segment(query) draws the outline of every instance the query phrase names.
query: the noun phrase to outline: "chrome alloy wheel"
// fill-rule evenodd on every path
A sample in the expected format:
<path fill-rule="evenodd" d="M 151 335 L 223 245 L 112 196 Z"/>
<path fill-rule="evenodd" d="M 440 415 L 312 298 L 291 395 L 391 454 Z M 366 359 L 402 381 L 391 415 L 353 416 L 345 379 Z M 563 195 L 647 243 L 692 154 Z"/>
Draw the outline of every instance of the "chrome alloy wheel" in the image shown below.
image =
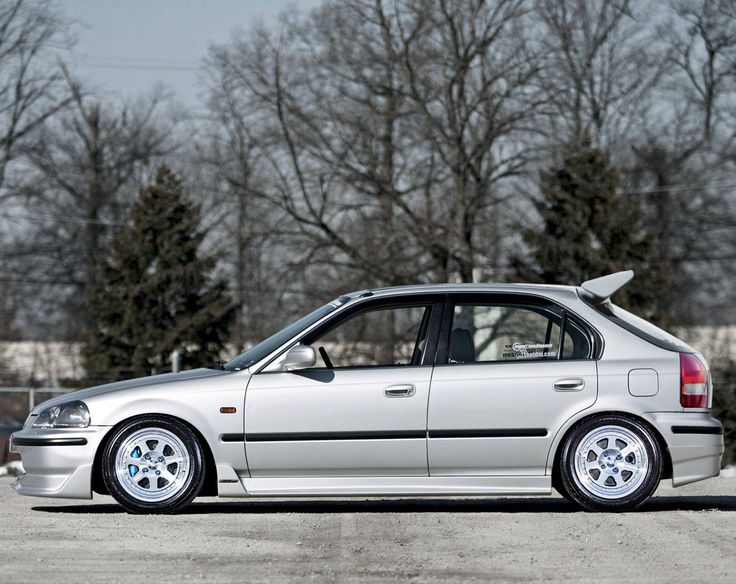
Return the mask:
<path fill-rule="evenodd" d="M 597 428 L 590 432 L 580 441 L 575 454 L 575 475 L 579 485 L 595 496 L 605 499 L 618 499 L 633 493 L 644 481 L 648 473 L 649 463 L 646 447 L 640 438 L 629 430 L 620 426 L 608 425 Z"/>
<path fill-rule="evenodd" d="M 145 428 L 134 433 L 118 448 L 115 458 L 115 468 L 120 486 L 129 494 L 141 501 L 156 502 L 170 498 L 179 492 L 187 485 L 190 474 L 190 457 L 184 444 L 173 432 L 160 428 Z"/>

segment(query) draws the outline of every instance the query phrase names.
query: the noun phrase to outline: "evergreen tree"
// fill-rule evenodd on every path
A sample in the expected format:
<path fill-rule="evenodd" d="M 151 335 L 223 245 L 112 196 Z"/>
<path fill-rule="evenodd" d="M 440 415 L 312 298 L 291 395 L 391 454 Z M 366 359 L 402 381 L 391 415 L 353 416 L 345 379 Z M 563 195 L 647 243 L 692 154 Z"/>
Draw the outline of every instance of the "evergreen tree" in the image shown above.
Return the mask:
<path fill-rule="evenodd" d="M 663 271 L 654 259 L 653 238 L 644 227 L 644 218 L 641 205 L 637 200 L 618 192 L 619 176 L 605 152 L 586 144 L 580 149 L 568 154 L 558 168 L 540 173 L 541 197 L 533 203 L 542 220 L 542 228 L 520 227 L 521 236 L 528 249 L 527 257 L 519 255 L 512 257 L 510 280 L 539 283 L 580 285 L 585 280 L 621 270 L 633 269 L 637 275 L 632 282 L 616 294 L 615 302 L 651 320 L 662 321 L 664 316 L 655 312 L 657 290 L 663 285 Z"/>
<path fill-rule="evenodd" d="M 199 208 L 186 199 L 180 182 L 168 168 L 161 167 L 151 185 L 141 189 L 132 209 L 132 224 L 119 232 L 112 241 L 110 259 L 102 264 L 87 299 L 87 305 L 96 322 L 96 328 L 88 337 L 83 353 L 89 381 L 98 382 L 148 375 L 167 367 L 174 349 L 182 354 L 184 367 L 210 366 L 221 354 L 234 312 L 223 282 L 213 280 L 211 275 L 215 262 L 214 257 L 200 257 L 199 250 L 204 234 L 200 227 Z"/>

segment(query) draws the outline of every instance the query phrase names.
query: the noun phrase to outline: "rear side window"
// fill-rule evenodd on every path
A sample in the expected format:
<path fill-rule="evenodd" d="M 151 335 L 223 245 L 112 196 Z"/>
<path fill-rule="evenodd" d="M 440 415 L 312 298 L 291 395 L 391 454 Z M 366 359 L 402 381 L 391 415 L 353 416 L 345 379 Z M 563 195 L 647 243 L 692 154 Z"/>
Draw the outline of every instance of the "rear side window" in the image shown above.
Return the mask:
<path fill-rule="evenodd" d="M 568 316 L 565 320 L 565 329 L 564 342 L 561 351 L 561 359 L 585 359 L 590 357 L 592 352 L 592 347 L 590 337 L 587 331 L 573 319 Z"/>
<path fill-rule="evenodd" d="M 681 352 L 693 352 L 693 349 L 683 341 L 674 336 L 653 324 L 643 319 L 608 301 L 600 305 L 590 304 L 593 308 L 621 327 L 639 337 L 661 348 L 672 351 Z"/>
<path fill-rule="evenodd" d="M 456 303 L 453 309 L 448 350 L 448 362 L 452 364 L 487 362 L 571 359 L 584 359 L 590 357 L 592 347 L 589 335 L 582 326 L 567 318 L 562 308 L 553 304 L 533 305 L 494 303 Z"/>

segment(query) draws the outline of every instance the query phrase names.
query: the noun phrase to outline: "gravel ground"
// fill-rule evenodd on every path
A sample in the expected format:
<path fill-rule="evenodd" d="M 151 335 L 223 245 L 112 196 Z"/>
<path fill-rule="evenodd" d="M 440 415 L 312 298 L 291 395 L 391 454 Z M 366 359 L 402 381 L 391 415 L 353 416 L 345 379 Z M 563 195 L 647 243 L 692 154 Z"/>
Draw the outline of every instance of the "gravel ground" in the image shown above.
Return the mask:
<path fill-rule="evenodd" d="M 562 581 L 589 582 L 736 582 L 736 478 L 718 478 L 674 490 L 664 483 L 651 501 L 638 512 L 622 514 L 583 513 L 560 497 L 379 500 L 200 500 L 179 516 L 132 516 L 121 511 L 110 498 L 97 496 L 92 503 L 20 497 L 10 489 L 10 477 L 0 477 L 0 582 L 145 582 L 153 584 L 178 581 L 231 582 L 368 582 L 389 581 L 448 582 L 456 581 L 503 582 Z"/>

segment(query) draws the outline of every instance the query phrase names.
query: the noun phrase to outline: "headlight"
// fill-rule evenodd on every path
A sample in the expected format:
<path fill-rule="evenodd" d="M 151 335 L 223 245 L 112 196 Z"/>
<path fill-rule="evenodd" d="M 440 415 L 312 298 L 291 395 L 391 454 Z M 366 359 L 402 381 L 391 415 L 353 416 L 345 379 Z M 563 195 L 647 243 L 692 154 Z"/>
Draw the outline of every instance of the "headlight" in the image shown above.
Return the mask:
<path fill-rule="evenodd" d="M 36 428 L 81 428 L 89 426 L 90 422 L 90 417 L 87 405 L 80 401 L 76 401 L 56 406 L 52 406 L 41 411 L 31 427 Z"/>

